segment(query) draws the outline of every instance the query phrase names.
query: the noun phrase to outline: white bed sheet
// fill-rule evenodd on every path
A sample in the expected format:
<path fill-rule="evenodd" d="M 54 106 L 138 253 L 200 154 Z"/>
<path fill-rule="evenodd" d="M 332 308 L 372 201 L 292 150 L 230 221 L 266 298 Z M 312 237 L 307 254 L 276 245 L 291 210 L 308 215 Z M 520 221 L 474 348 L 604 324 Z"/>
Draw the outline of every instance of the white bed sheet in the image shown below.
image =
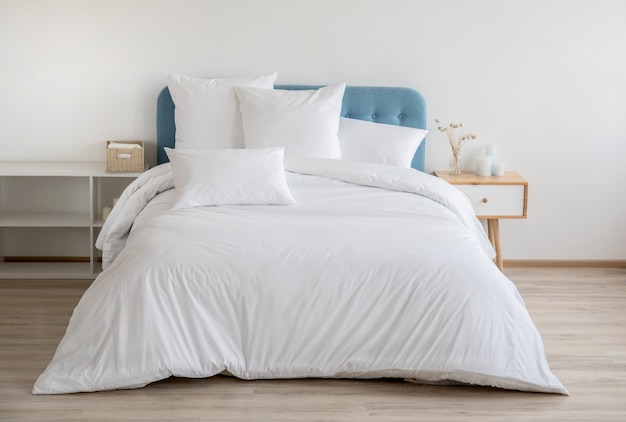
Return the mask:
<path fill-rule="evenodd" d="M 161 166 L 141 176 L 123 195 L 98 239 L 107 256 L 107 269 L 94 281 L 77 306 L 52 361 L 33 387 L 35 395 L 139 387 L 170 376 L 207 377 L 226 371 L 240 378 L 344 377 L 349 378 L 397 377 L 433 381 L 447 380 L 512 389 L 568 394 L 548 366 L 540 337 L 515 286 L 492 263 L 493 252 L 464 195 L 440 180 L 411 169 L 328 160 L 289 160 L 288 182 L 297 205 L 205 207 L 171 211 L 173 194 L 168 166 Z"/>

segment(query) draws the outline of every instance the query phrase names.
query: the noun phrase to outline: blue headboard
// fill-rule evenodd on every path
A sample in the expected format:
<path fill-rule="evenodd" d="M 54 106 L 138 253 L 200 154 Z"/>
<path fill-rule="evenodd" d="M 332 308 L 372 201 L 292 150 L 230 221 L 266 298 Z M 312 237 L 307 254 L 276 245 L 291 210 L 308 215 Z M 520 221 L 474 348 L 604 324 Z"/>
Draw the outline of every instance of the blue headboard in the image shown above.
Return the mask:
<path fill-rule="evenodd" d="M 423 129 L 426 129 L 426 104 L 421 94 L 411 88 L 393 87 L 346 86 L 341 114 L 344 117 Z M 158 164 L 169 161 L 163 147 L 174 148 L 175 142 L 174 104 L 167 87 L 159 93 L 157 104 L 157 160 Z M 425 142 L 422 142 L 416 153 L 412 162 L 412 167 L 419 170 L 424 171 L 425 149 Z M 298 85 L 277 85 L 275 89 L 288 89 L 292 90 L 315 89 L 320 86 Z"/>

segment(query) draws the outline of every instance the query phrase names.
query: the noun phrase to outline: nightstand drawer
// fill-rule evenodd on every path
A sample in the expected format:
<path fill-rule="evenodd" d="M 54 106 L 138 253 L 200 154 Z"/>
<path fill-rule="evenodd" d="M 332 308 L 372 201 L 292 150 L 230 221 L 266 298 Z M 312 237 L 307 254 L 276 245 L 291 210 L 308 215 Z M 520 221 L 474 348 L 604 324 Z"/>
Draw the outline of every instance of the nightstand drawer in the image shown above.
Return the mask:
<path fill-rule="evenodd" d="M 469 198 L 478 217 L 519 217 L 521 218 L 525 216 L 525 185 L 456 185 L 454 186 L 464 192 Z"/>

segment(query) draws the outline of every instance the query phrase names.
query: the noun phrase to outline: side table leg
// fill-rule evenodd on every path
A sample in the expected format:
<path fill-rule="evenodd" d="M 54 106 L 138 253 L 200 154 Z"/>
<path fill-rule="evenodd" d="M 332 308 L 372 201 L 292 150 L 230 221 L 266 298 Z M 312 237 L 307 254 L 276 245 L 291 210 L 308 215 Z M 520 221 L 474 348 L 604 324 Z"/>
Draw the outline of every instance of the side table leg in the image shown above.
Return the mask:
<path fill-rule="evenodd" d="M 491 219 L 487 219 L 487 232 L 489 240 L 494 249 L 496 248 L 496 241 L 494 237 L 494 231 L 492 222 L 495 221 Z"/>
<path fill-rule="evenodd" d="M 503 268 L 503 260 L 501 250 L 500 238 L 499 225 L 499 219 L 488 219 L 488 233 L 489 239 L 492 244 L 494 248 L 496 253 L 495 262 L 498 267 L 502 272 Z"/>

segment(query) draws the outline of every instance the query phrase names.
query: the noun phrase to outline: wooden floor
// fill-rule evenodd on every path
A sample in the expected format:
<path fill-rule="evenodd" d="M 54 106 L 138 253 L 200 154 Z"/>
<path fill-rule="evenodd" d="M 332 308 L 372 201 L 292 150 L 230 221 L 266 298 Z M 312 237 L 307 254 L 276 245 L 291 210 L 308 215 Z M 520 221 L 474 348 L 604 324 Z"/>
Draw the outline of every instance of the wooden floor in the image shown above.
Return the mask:
<path fill-rule="evenodd" d="M 205 379 L 172 379 L 152 384 L 144 389 L 54 396 L 33 396 L 30 391 L 34 382 L 50 360 L 63 333 L 73 308 L 90 282 L 82 281 L 0 281 L 0 421 L 96 421 L 100 420 L 149 421 L 165 420 L 278 421 L 288 420 L 347 421 L 626 421 L 626 269 L 595 269 L 515 268 L 505 271 L 518 287 L 543 338 L 548 359 L 555 374 L 570 391 L 571 396 L 525 393 L 486 388 L 421 386 L 402 382 L 335 380 L 245 381 L 224 377 Z"/>

